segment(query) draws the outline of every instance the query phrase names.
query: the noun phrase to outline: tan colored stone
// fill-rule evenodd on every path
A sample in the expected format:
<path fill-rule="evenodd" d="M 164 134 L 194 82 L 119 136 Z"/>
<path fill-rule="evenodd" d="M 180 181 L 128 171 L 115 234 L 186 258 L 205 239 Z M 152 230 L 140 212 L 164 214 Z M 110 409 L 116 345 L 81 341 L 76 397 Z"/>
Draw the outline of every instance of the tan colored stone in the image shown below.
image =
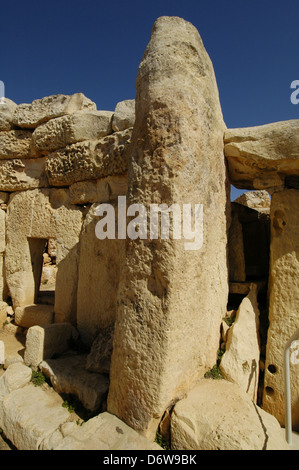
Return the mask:
<path fill-rule="evenodd" d="M 36 368 L 44 359 L 49 359 L 55 355 L 64 353 L 70 348 L 73 332 L 73 326 L 69 323 L 59 323 L 47 324 L 46 323 L 42 326 L 37 325 L 29 327 L 26 337 L 24 360 L 25 364 Z"/>
<path fill-rule="evenodd" d="M 227 333 L 226 350 L 221 359 L 220 368 L 222 374 L 225 379 L 231 382 L 238 384 L 240 388 L 250 395 L 251 399 L 256 403 L 259 378 L 259 361 L 260 357 L 259 334 L 259 316 L 260 314 L 257 299 L 258 290 L 257 285 L 252 284 L 249 293 L 242 301 L 236 315 L 235 321 Z"/>
<path fill-rule="evenodd" d="M 12 129 L 13 125 L 12 124 L 13 115 L 17 106 L 18 105 L 11 100 L 7 98 L 4 98 L 4 103 L 2 98 L 0 105 L 0 131 L 7 131 L 11 129 Z"/>
<path fill-rule="evenodd" d="M 0 399 L 7 395 L 13 391 L 23 387 L 29 383 L 31 379 L 32 375 L 32 370 L 24 364 L 19 362 L 17 362 L 8 366 L 4 374 L 0 379 Z"/>
<path fill-rule="evenodd" d="M 229 278 L 230 282 L 246 282 L 246 275 L 245 254 L 243 236 L 242 224 L 240 222 L 238 214 L 234 209 L 234 203 L 231 206 L 231 221 L 229 230 L 228 243 L 229 270 Z"/>
<path fill-rule="evenodd" d="M 19 450 L 38 450 L 44 440 L 48 438 L 61 426 L 72 419 L 72 415 L 78 419 L 75 413 L 71 415 L 67 408 L 62 407 L 63 399 L 53 389 L 46 385 L 42 387 L 37 387 L 30 383 L 23 387 L 13 391 L 5 397 L 2 402 L 2 428 L 5 435 L 14 445 Z"/>
<path fill-rule="evenodd" d="M 0 191 L 16 191 L 32 189 L 40 187 L 47 187 L 49 186 L 45 170 L 46 158 L 36 158 L 32 159 L 22 159 L 0 160 Z"/>
<path fill-rule="evenodd" d="M 15 193 L 11 198 L 8 207 L 7 238 L 5 264 L 7 281 L 14 307 L 24 307 L 35 304 L 38 294 L 43 257 L 43 253 L 47 239 L 53 239 L 57 240 L 56 253 L 56 260 L 57 270 L 55 296 L 55 321 L 70 322 L 75 322 L 76 314 L 76 303 L 79 235 L 81 231 L 83 216 L 81 209 L 77 206 L 69 204 L 69 191 L 65 189 L 37 189 L 35 190 Z"/>
<path fill-rule="evenodd" d="M 89 140 L 97 140 L 107 135 L 112 133 L 111 123 L 113 112 L 107 111 L 89 111 L 79 111 L 69 115 L 53 119 L 37 127 L 33 133 L 32 138 L 32 144 L 37 151 L 45 154 L 74 143 Z"/>
<path fill-rule="evenodd" d="M 112 127 L 114 131 L 121 131 L 134 126 L 135 120 L 135 99 L 131 100 L 124 100 L 118 103 L 117 104 L 115 109 L 113 118 L 112 123 Z"/>
<path fill-rule="evenodd" d="M 262 213 L 268 214 L 270 213 L 271 199 L 270 194 L 265 190 L 258 190 L 246 192 L 233 201 L 237 203 L 258 211 Z"/>
<path fill-rule="evenodd" d="M 13 123 L 18 126 L 24 128 L 35 128 L 40 124 L 54 118 L 73 113 L 84 109 L 89 110 L 96 110 L 96 105 L 81 93 L 77 93 L 72 95 L 63 95 L 61 94 L 48 96 L 41 99 L 38 99 L 29 104 L 25 103 L 18 105 L 14 113 L 13 119 Z"/>
<path fill-rule="evenodd" d="M 0 204 L 6 204 L 8 201 L 9 197 L 9 193 L 1 191 L 0 192 Z"/>
<path fill-rule="evenodd" d="M 112 239 L 99 240 L 96 236 L 95 231 L 95 226 L 99 219 L 96 215 L 96 210 L 99 204 L 93 204 L 85 218 L 80 239 L 80 259 L 78 271 L 77 316 L 77 327 L 84 342 L 90 346 L 100 330 L 114 323 L 116 315 L 117 290 L 119 282 L 121 257 L 124 250 L 124 240 Z"/>
<path fill-rule="evenodd" d="M 273 194 L 271 208 L 271 238 L 269 288 L 269 326 L 267 338 L 267 346 L 264 385 L 263 408 L 277 418 L 283 426 L 285 422 L 285 409 L 284 372 L 283 364 L 284 350 L 287 342 L 299 327 L 299 215 L 298 211 L 299 203 L 299 190 L 292 189 Z M 295 432 L 299 430 L 299 361 L 290 364 L 291 391 L 292 409 L 292 419 Z"/>
<path fill-rule="evenodd" d="M 114 414 L 138 431 L 151 438 L 155 435 L 158 424 L 165 410 L 171 402 L 186 392 L 216 362 L 221 320 L 226 311 L 228 284 L 226 257 L 226 179 L 223 140 L 224 125 L 213 68 L 196 28 L 181 18 L 163 16 L 155 22 L 150 41 L 140 65 L 137 80 L 136 119 L 133 131 L 128 176 L 128 204 L 141 203 L 148 211 L 151 204 L 203 204 L 203 247 L 185 251 L 185 239 L 126 239 L 126 259 L 122 267 L 115 327 L 108 400 L 108 411 Z"/>
<path fill-rule="evenodd" d="M 109 385 L 109 379 L 108 375 L 100 374 L 87 371 L 85 367 L 86 363 L 86 355 L 74 355 L 53 359 L 49 359 L 45 360 L 40 364 L 39 368 L 49 379 L 55 391 L 61 395 L 69 395 L 74 396 L 78 399 L 85 409 L 93 413 L 98 413 L 101 411 L 106 399 Z"/>
<path fill-rule="evenodd" d="M 59 444 L 55 446 L 53 450 L 111 450 L 115 451 L 120 450 L 162 450 L 159 445 L 148 440 L 129 427 L 115 416 L 106 412 L 91 419 L 74 429 L 74 431 L 65 437 Z"/>
<path fill-rule="evenodd" d="M 86 368 L 88 371 L 109 374 L 110 370 L 111 357 L 113 348 L 113 337 L 114 325 L 109 325 L 108 327 L 102 328 L 93 342 L 89 353 L 86 359 Z"/>
<path fill-rule="evenodd" d="M 70 145 L 49 155 L 47 162 L 46 169 L 50 184 L 54 186 L 61 186 L 70 185 L 79 181 L 103 178 L 112 175 L 121 175 L 126 173 L 128 165 L 129 147 L 131 137 L 132 129 L 127 130 L 110 135 L 95 141 L 83 141 L 85 142 Z"/>
<path fill-rule="evenodd" d="M 269 189 L 282 188 L 284 184 L 285 177 L 289 175 L 299 175 L 299 120 L 290 120 L 253 127 L 226 130 L 224 139 L 225 145 L 225 155 L 228 161 L 229 172 L 231 183 L 238 188 L 243 189 Z"/>
<path fill-rule="evenodd" d="M 70 187 L 70 202 L 73 204 L 77 204 L 96 203 L 94 202 L 102 203 L 116 200 L 118 196 L 126 195 L 127 189 L 127 179 L 126 175 L 118 175 L 114 176 L 110 176 L 96 180 L 73 183 Z"/>
<path fill-rule="evenodd" d="M 31 305 L 27 305 L 22 307 L 15 307 L 15 323 L 20 326 L 27 328 L 29 328 L 35 325 L 43 325 L 51 323 L 54 321 L 54 306 L 50 305 L 36 304 Z"/>
<path fill-rule="evenodd" d="M 0 159 L 29 158 L 38 157 L 39 153 L 32 146 L 32 132 L 28 130 L 11 130 L 4 132 L 0 132 Z"/>
<path fill-rule="evenodd" d="M 173 450 L 290 450 L 279 424 L 275 418 L 254 404 L 247 393 L 241 390 L 237 385 L 224 380 L 204 379 L 180 401 L 175 406 L 171 418 L 171 441 Z"/>

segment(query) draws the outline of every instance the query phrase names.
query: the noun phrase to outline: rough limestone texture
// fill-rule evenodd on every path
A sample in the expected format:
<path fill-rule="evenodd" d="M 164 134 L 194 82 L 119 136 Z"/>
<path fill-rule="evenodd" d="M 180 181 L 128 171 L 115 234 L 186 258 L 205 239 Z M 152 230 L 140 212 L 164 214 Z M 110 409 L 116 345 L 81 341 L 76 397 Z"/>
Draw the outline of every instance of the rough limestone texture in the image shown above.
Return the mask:
<path fill-rule="evenodd" d="M 54 319 L 54 306 L 45 304 L 34 304 L 15 308 L 15 312 L 14 319 L 16 324 L 25 328 L 29 328 L 35 325 L 42 325 L 49 324 L 53 323 Z"/>
<path fill-rule="evenodd" d="M 54 323 L 52 324 L 45 324 L 42 326 L 36 325 L 29 327 L 26 336 L 24 359 L 25 364 L 29 366 L 36 367 L 45 359 L 49 359 L 55 355 L 65 353 L 70 347 L 74 333 L 73 332 L 74 327 L 69 323 Z"/>
<path fill-rule="evenodd" d="M 162 450 L 158 444 L 149 441 L 145 438 L 129 427 L 115 416 L 106 412 L 89 420 L 81 426 L 73 427 L 73 431 L 68 435 L 57 445 L 53 447 L 53 450 L 135 450 Z"/>
<path fill-rule="evenodd" d="M 215 364 L 219 340 L 220 323 L 226 309 L 228 287 L 226 257 L 226 178 L 223 145 L 224 126 L 213 68 L 197 30 L 189 23 L 177 17 L 161 17 L 154 24 L 151 39 L 140 65 L 137 80 L 136 119 L 132 137 L 131 156 L 128 173 L 128 205 L 141 202 L 148 211 L 150 204 L 203 204 L 203 247 L 199 235 L 197 249 L 185 249 L 185 239 L 151 239 L 149 233 L 147 239 L 126 240 L 126 258 L 121 274 L 110 376 L 108 411 L 116 415 L 130 426 L 149 437 L 154 436 L 160 419 L 168 405 L 187 391 L 204 372 Z"/>
<path fill-rule="evenodd" d="M 135 100 L 123 100 L 116 105 L 112 122 L 112 129 L 115 131 L 120 131 L 134 126 L 135 120 Z"/>
<path fill-rule="evenodd" d="M 86 360 L 86 369 L 93 372 L 103 373 L 110 374 L 110 369 L 111 359 L 113 348 L 113 339 L 114 325 L 111 325 L 105 328 L 102 328 L 93 342 L 89 353 Z"/>
<path fill-rule="evenodd" d="M 0 159 L 26 158 L 30 158 L 39 156 L 39 153 L 33 148 L 32 143 L 32 135 L 31 131 L 27 130 L 12 130 L 5 132 L 0 132 Z"/>
<path fill-rule="evenodd" d="M 241 390 L 238 385 L 222 380 L 204 379 L 183 399 L 176 404 L 171 416 L 171 442 L 173 450 L 290 450 L 278 421 L 272 416 L 254 404 L 247 393 Z"/>
<path fill-rule="evenodd" d="M 269 193 L 265 190 L 258 190 L 246 192 L 234 200 L 234 203 L 237 203 L 266 214 L 270 214 L 271 198 Z"/>
<path fill-rule="evenodd" d="M 267 338 L 267 346 L 264 385 L 263 408 L 277 418 L 283 426 L 285 421 L 285 408 L 284 377 L 283 366 L 284 350 L 287 342 L 295 333 L 299 326 L 299 215 L 298 211 L 299 203 L 299 190 L 291 189 L 273 194 L 271 208 L 271 239 L 269 289 L 270 294 L 269 305 L 269 326 Z M 291 392 L 292 408 L 292 419 L 295 432 L 299 430 L 299 364 L 296 360 L 294 364 L 290 363 Z"/>
<path fill-rule="evenodd" d="M 7 131 L 11 130 L 13 126 L 12 121 L 13 115 L 18 105 L 11 100 L 7 98 L 4 98 L 4 102 L 3 103 L 3 98 L 0 104 L 0 131 Z"/>
<path fill-rule="evenodd" d="M 101 240 L 96 237 L 95 230 L 96 225 L 100 217 L 96 215 L 96 211 L 99 204 L 94 203 L 90 208 L 85 218 L 80 239 L 80 261 L 78 271 L 77 314 L 77 327 L 83 341 L 86 345 L 90 346 L 101 329 L 113 325 L 116 317 L 116 303 L 120 272 L 120 265 L 122 254 L 124 251 L 124 240 L 114 239 L 107 239 Z M 117 216 L 117 207 L 115 207 L 116 218 Z"/>
<path fill-rule="evenodd" d="M 106 400 L 109 384 L 109 379 L 108 375 L 100 374 L 87 371 L 85 367 L 86 361 L 86 355 L 67 355 L 54 359 L 48 359 L 41 362 L 39 368 L 50 380 L 55 391 L 61 395 L 71 395 L 77 397 L 85 409 L 94 413 L 102 411 L 101 409 Z"/>
<path fill-rule="evenodd" d="M 224 139 L 225 145 L 225 153 L 228 163 L 230 180 L 233 185 L 240 189 L 279 189 L 283 188 L 286 177 L 290 175 L 299 175 L 299 120 L 288 120 L 249 128 L 231 129 L 226 130 Z"/>
<path fill-rule="evenodd" d="M 117 175 L 115 176 L 110 176 L 96 180 L 85 181 L 74 183 L 69 187 L 70 193 L 70 202 L 74 204 L 99 203 L 103 203 L 117 200 L 118 196 L 125 196 L 127 191 L 127 179 L 126 175 Z"/>
<path fill-rule="evenodd" d="M 96 110 L 96 104 L 86 97 L 81 93 L 77 93 L 72 95 L 66 95 L 60 94 L 48 96 L 41 99 L 34 100 L 31 104 L 23 103 L 16 107 L 13 117 L 13 124 L 22 128 L 35 128 L 40 124 L 54 118 L 74 113 L 74 112 L 82 110 Z"/>
<path fill-rule="evenodd" d="M 63 149 L 57 151 L 50 154 L 47 161 L 46 170 L 50 184 L 54 186 L 63 186 L 86 180 L 102 178 L 112 175 L 122 175 L 128 170 L 129 146 L 132 132 L 132 128 L 112 134 L 98 140 L 80 142 L 75 144 L 70 145 Z"/>
<path fill-rule="evenodd" d="M 220 365 L 220 369 L 224 378 L 229 381 L 238 384 L 241 389 L 248 393 L 252 400 L 256 403 L 259 378 L 259 362 L 260 356 L 259 333 L 259 316 L 260 314 L 257 299 L 258 288 L 256 284 L 252 284 L 249 294 L 243 299 L 237 312 L 235 320 L 233 324 L 227 333 L 226 351 L 222 357 Z"/>
<path fill-rule="evenodd" d="M 2 399 L 2 428 L 5 435 L 19 450 L 38 450 L 43 441 L 50 436 L 61 426 L 75 418 L 69 412 L 67 408 L 62 407 L 63 399 L 52 389 L 46 385 L 42 387 L 36 387 L 31 383 L 11 392 Z"/>
<path fill-rule="evenodd" d="M 44 187 L 48 187 L 49 185 L 45 170 L 46 158 L 35 158 L 25 159 L 17 158 L 4 160 L 0 160 L 0 191 L 10 191 L 14 192 L 16 191 L 32 189 Z"/>
<path fill-rule="evenodd" d="M 32 136 L 32 146 L 38 152 L 45 154 L 74 143 L 86 140 L 96 140 L 107 135 L 112 133 L 111 123 L 113 112 L 109 111 L 79 111 L 69 115 L 60 117 L 49 121 L 37 127 Z"/>
<path fill-rule="evenodd" d="M 77 206 L 69 204 L 68 197 L 68 189 L 38 189 L 30 191 L 16 193 L 12 196 L 8 205 L 7 240 L 5 261 L 6 277 L 14 308 L 35 305 L 39 290 L 44 247 L 48 238 L 57 240 L 56 251 L 56 257 L 57 271 L 54 309 L 56 322 L 69 322 L 74 323 L 76 318 L 76 303 L 79 237 L 83 220 L 82 210 Z"/>

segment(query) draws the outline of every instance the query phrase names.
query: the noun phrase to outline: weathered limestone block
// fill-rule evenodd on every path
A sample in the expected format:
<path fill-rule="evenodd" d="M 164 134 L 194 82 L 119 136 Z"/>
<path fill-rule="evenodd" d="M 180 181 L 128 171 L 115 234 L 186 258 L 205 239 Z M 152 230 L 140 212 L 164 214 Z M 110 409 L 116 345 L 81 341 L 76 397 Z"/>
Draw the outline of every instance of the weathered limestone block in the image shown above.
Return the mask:
<path fill-rule="evenodd" d="M 119 283 L 120 269 L 120 260 L 125 247 L 124 240 L 110 239 L 99 240 L 96 236 L 95 231 L 96 224 L 99 220 L 96 211 L 98 204 L 93 204 L 85 218 L 80 239 L 80 258 L 78 272 L 77 315 L 77 327 L 83 342 L 90 346 L 101 329 L 109 326 L 114 323 L 116 315 L 116 306 L 117 291 Z"/>
<path fill-rule="evenodd" d="M 32 132 L 28 130 L 12 130 L 4 132 L 0 132 L 0 159 L 28 158 L 38 157 L 40 154 L 33 148 L 32 143 Z"/>
<path fill-rule="evenodd" d="M 0 191 L 0 204 L 6 204 L 8 201 L 9 197 L 9 193 L 7 192 Z"/>
<path fill-rule="evenodd" d="M 15 307 L 15 322 L 16 324 L 25 328 L 29 328 L 35 325 L 43 325 L 52 323 L 54 320 L 54 305 L 38 304 L 37 305 L 33 304 L 34 305 L 28 305 L 21 307 Z"/>
<path fill-rule="evenodd" d="M 178 450 L 290 450 L 279 424 L 275 418 L 254 404 L 247 393 L 243 391 L 235 384 L 222 380 L 204 379 L 183 399 L 175 405 L 171 418 L 171 438 L 172 448 Z"/>
<path fill-rule="evenodd" d="M 33 133 L 32 138 L 32 144 L 37 151 L 45 154 L 64 147 L 68 145 L 86 140 L 97 140 L 107 135 L 112 133 L 111 123 L 113 112 L 109 111 L 89 111 L 79 111 L 69 115 L 53 119 L 37 127 Z"/>
<path fill-rule="evenodd" d="M 75 413 L 70 414 L 66 408 L 62 407 L 63 399 L 53 389 L 46 385 L 42 387 L 35 387 L 31 382 L 5 396 L 2 402 L 3 421 L 1 426 L 6 437 L 20 450 L 39 450 L 39 447 L 43 441 L 51 436 L 59 427 L 73 419 L 80 419 Z"/>
<path fill-rule="evenodd" d="M 73 204 L 100 203 L 116 200 L 120 196 L 126 195 L 127 189 L 127 179 L 126 175 L 117 175 L 115 176 L 110 176 L 96 180 L 73 183 L 69 188 L 70 192 L 70 202 Z"/>
<path fill-rule="evenodd" d="M 83 218 L 82 210 L 77 206 L 69 204 L 67 189 L 37 189 L 36 190 L 14 193 L 8 205 L 7 234 L 7 241 L 5 262 L 7 281 L 14 308 L 27 306 L 35 304 L 38 297 L 43 259 L 43 253 L 48 238 L 57 240 L 56 253 L 56 260 L 57 270 L 55 296 L 55 321 L 74 323 L 76 315 L 76 303 L 78 256 L 78 246 Z"/>
<path fill-rule="evenodd" d="M 259 336 L 259 316 L 260 314 L 257 299 L 258 290 L 257 285 L 252 284 L 249 294 L 243 299 L 237 312 L 235 321 L 228 331 L 227 335 L 226 350 L 221 360 L 220 369 L 224 378 L 229 381 L 238 384 L 240 388 L 250 395 L 251 399 L 256 403 L 259 377 L 259 361 L 260 357 Z"/>
<path fill-rule="evenodd" d="M 264 385 L 263 408 L 277 418 L 283 426 L 285 422 L 285 408 L 284 375 L 283 366 L 284 350 L 287 342 L 299 327 L 299 215 L 298 211 L 299 203 L 299 190 L 291 189 L 273 194 L 271 208 L 271 236 L 270 259 L 270 271 L 268 291 L 270 296 L 269 301 L 269 319 L 270 325 L 268 330 Z M 292 411 L 292 417 L 294 429 L 299 432 L 299 361 L 290 364 Z"/>
<path fill-rule="evenodd" d="M 112 122 L 112 129 L 115 131 L 121 131 L 134 126 L 135 120 L 135 100 L 123 100 L 116 105 Z"/>
<path fill-rule="evenodd" d="M 110 373 L 110 369 L 111 359 L 113 348 L 113 338 L 114 324 L 109 326 L 101 329 L 97 336 L 92 344 L 90 352 L 86 359 L 86 369 L 89 371 L 108 374 Z"/>
<path fill-rule="evenodd" d="M 42 362 L 39 367 L 42 372 L 49 378 L 53 387 L 57 393 L 62 394 L 76 396 L 86 410 L 94 413 L 102 411 L 102 407 L 106 400 L 109 384 L 109 379 L 107 375 L 87 371 L 85 367 L 86 361 L 86 355 L 74 355 L 53 359 L 49 359 Z"/>
<path fill-rule="evenodd" d="M 23 387 L 29 383 L 31 379 L 32 375 L 32 370 L 23 363 L 17 363 L 17 362 L 8 366 L 4 374 L 0 378 L 0 399 L 7 395 L 13 391 Z"/>
<path fill-rule="evenodd" d="M 224 139 L 225 145 L 225 155 L 228 161 L 229 172 L 231 183 L 239 189 L 252 189 L 283 188 L 285 177 L 289 175 L 299 175 L 299 120 L 288 120 L 249 128 L 231 129 L 226 130 Z"/>
<path fill-rule="evenodd" d="M 84 423 L 80 426 L 73 428 L 73 432 L 64 437 L 52 450 L 119 450 L 161 450 L 161 447 L 157 444 L 148 440 L 129 427 L 119 419 L 111 414 L 104 412 Z"/>
<path fill-rule="evenodd" d="M 0 160 L 0 191 L 16 191 L 32 189 L 42 187 L 48 187 L 49 185 L 45 170 L 46 158 L 22 159 Z"/>
<path fill-rule="evenodd" d="M 39 325 L 29 327 L 26 337 L 24 360 L 25 364 L 36 368 L 44 359 L 49 359 L 57 354 L 61 354 L 67 351 L 70 347 L 74 333 L 73 332 L 74 327 L 69 323 L 54 323 L 52 324 L 45 324 L 42 326 L 37 326 Z"/>
<path fill-rule="evenodd" d="M 216 362 L 221 320 L 225 313 L 228 293 L 228 277 L 226 261 L 226 177 L 223 144 L 224 125 L 213 68 L 197 30 L 193 25 L 178 17 L 161 17 L 154 24 L 151 39 L 140 65 L 137 79 L 136 120 L 133 132 L 128 174 L 128 207 L 133 203 L 143 204 L 148 213 L 151 203 L 171 205 L 171 204 L 203 204 L 203 242 L 186 249 L 184 239 L 146 238 L 126 239 L 126 260 L 122 266 L 110 377 L 110 385 L 107 410 L 144 435 L 152 437 L 165 410 L 173 400 L 185 393 Z"/>
<path fill-rule="evenodd" d="M 258 190 L 246 192 L 233 201 L 237 203 L 266 214 L 270 214 L 271 198 L 269 193 L 265 190 Z"/>
<path fill-rule="evenodd" d="M 231 221 L 229 231 L 228 240 L 229 274 L 229 280 L 232 282 L 246 282 L 246 274 L 245 255 L 244 246 L 242 225 L 240 222 L 238 214 L 234 209 L 235 205 L 231 203 Z"/>
<path fill-rule="evenodd" d="M 1 339 L 0 344 L 0 365 L 4 365 L 5 363 L 5 345 L 3 341 Z M 1 321 L 0 325 L 2 325 L 1 312 L 0 314 L 0 321 Z"/>
<path fill-rule="evenodd" d="M 12 124 L 13 115 L 17 106 L 18 105 L 11 100 L 7 98 L 4 98 L 4 102 L 0 102 L 0 131 L 7 131 L 11 129 L 12 129 L 13 125 Z"/>
<path fill-rule="evenodd" d="M 126 173 L 128 165 L 128 147 L 129 147 L 132 129 L 127 130 L 110 135 L 95 141 L 83 141 L 85 142 L 70 145 L 49 155 L 46 167 L 47 174 L 51 185 L 56 186 L 63 186 L 72 184 L 81 181 L 106 177 L 110 175 L 120 175 Z"/>
<path fill-rule="evenodd" d="M 18 105 L 14 113 L 13 120 L 14 124 L 22 128 L 35 128 L 40 124 L 54 118 L 74 113 L 74 112 L 82 110 L 96 110 L 96 104 L 87 98 L 81 93 L 77 93 L 72 95 L 64 95 L 60 94 L 48 96 L 41 99 L 38 99 L 29 104 L 25 103 Z"/>

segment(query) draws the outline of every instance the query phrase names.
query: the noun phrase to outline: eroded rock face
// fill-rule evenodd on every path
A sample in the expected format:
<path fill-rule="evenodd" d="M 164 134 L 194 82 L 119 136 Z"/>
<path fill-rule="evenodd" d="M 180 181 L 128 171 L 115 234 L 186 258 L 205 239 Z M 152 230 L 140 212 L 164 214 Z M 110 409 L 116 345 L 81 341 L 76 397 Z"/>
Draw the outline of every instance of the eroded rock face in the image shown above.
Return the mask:
<path fill-rule="evenodd" d="M 13 115 L 17 106 L 18 105 L 11 100 L 7 98 L 4 98 L 4 103 L 2 98 L 2 101 L 0 104 L 0 131 L 7 131 L 13 128 L 12 119 L 13 119 Z"/>
<path fill-rule="evenodd" d="M 228 163 L 230 179 L 232 184 L 241 189 L 282 189 L 284 186 L 285 178 L 289 176 L 299 175 L 299 120 L 288 120 L 249 128 L 231 129 L 226 130 L 224 138 L 225 146 L 225 153 Z"/>
<path fill-rule="evenodd" d="M 298 243 L 299 237 L 299 218 L 298 214 L 299 196 L 299 190 L 292 189 L 276 193 L 272 196 L 271 215 L 270 275 L 269 282 L 269 319 L 270 325 L 268 330 L 263 402 L 263 408 L 277 418 L 283 426 L 285 421 L 285 411 L 284 402 L 285 398 L 284 385 L 284 370 L 283 366 L 284 350 L 287 342 L 293 335 L 299 327 L 299 247 Z M 290 363 L 291 392 L 292 404 L 292 417 L 294 429 L 299 431 L 299 360 Z"/>
<path fill-rule="evenodd" d="M 127 130 L 107 136 L 99 140 L 87 141 L 70 145 L 65 148 L 52 153 L 47 161 L 46 170 L 50 184 L 54 186 L 63 186 L 90 179 L 97 179 L 112 175 L 124 174 L 128 167 L 129 147 L 132 129 Z"/>
<path fill-rule="evenodd" d="M 278 421 L 272 416 L 254 404 L 247 393 L 241 390 L 237 385 L 224 380 L 204 379 L 183 399 L 175 405 L 171 420 L 172 449 L 182 450 L 289 450 Z"/>
<path fill-rule="evenodd" d="M 96 110 L 96 105 L 91 100 L 87 98 L 81 93 L 77 93 L 72 95 L 66 95 L 60 94 L 48 96 L 41 99 L 34 100 L 31 104 L 24 103 L 17 106 L 13 116 L 13 124 L 22 128 L 35 128 L 40 124 L 49 120 L 57 117 L 74 113 L 74 112 L 86 109 Z"/>
<path fill-rule="evenodd" d="M 148 209 L 151 203 L 163 204 L 203 204 L 203 247 L 195 251 L 185 250 L 184 239 L 126 240 L 126 259 L 121 276 L 111 369 L 111 380 L 108 401 L 108 410 L 145 435 L 153 436 L 161 416 L 171 401 L 185 392 L 206 370 L 214 365 L 218 348 L 220 323 L 226 309 L 227 295 L 226 234 L 226 185 L 223 140 L 224 126 L 213 68 L 197 30 L 189 23 L 177 17 L 162 17 L 157 20 L 153 28 L 151 39 L 140 65 L 137 81 L 136 118 L 133 134 L 128 174 L 128 204 L 141 203 Z"/>

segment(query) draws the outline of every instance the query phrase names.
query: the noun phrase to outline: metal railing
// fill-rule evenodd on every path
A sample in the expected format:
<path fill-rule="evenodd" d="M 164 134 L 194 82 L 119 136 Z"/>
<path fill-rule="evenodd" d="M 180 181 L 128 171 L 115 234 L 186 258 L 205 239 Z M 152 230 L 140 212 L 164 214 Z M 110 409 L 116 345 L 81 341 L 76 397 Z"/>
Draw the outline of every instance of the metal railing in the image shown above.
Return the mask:
<path fill-rule="evenodd" d="M 299 328 L 296 331 L 288 341 L 286 344 L 284 352 L 284 368 L 285 390 L 285 427 L 286 439 L 289 445 L 292 445 L 292 418 L 291 395 L 290 372 L 290 349 L 293 342 L 299 338 Z"/>

